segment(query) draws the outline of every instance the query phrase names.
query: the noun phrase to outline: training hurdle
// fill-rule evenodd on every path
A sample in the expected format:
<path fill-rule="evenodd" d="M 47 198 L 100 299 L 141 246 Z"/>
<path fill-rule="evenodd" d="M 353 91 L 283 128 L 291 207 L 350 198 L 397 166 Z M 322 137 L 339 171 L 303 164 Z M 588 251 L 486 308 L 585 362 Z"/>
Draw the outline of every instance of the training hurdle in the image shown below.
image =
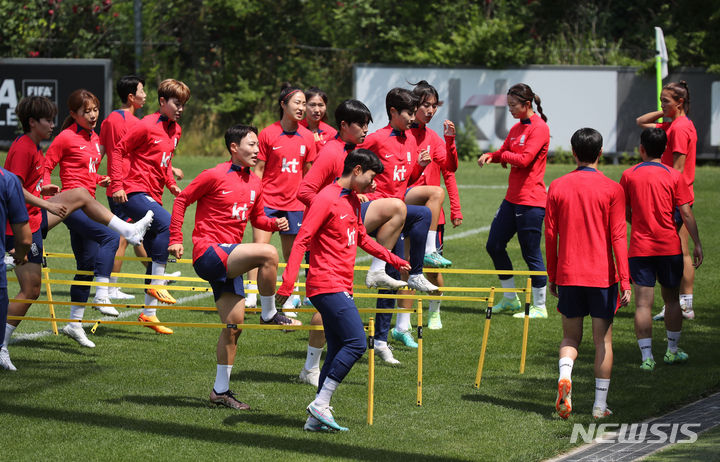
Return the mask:
<path fill-rule="evenodd" d="M 407 309 L 399 309 L 357 308 L 360 313 L 417 313 L 418 360 L 417 405 L 422 406 L 422 380 L 423 358 L 422 347 L 423 335 L 422 300 L 462 301 L 488 303 L 481 355 L 476 386 L 479 386 L 486 347 L 495 288 L 467 287 L 441 287 L 442 292 L 482 292 L 490 294 L 485 297 L 467 297 L 448 295 L 441 296 L 402 294 L 385 294 L 354 292 L 354 298 L 380 298 L 411 299 L 417 301 L 417 308 Z M 42 269 L 48 300 L 12 300 L 20 302 L 40 304 L 47 303 L 50 309 L 50 318 L 36 317 L 13 317 L 9 318 L 51 322 L 53 326 L 53 333 L 58 334 L 56 322 L 68 322 L 72 320 L 55 317 L 54 306 L 82 305 L 87 306 L 101 306 L 93 303 L 79 303 L 63 302 L 52 299 L 52 284 L 80 285 L 95 286 L 100 285 L 130 288 L 163 288 L 177 291 L 208 292 L 212 290 L 208 287 L 184 286 L 173 286 L 126 283 L 99 283 L 92 281 L 78 281 L 63 279 L 52 279 L 49 273 L 64 274 L 82 274 L 92 276 L 93 272 L 50 268 L 46 266 Z M 263 330 L 287 330 L 285 326 L 250 324 L 239 325 L 216 323 L 189 323 L 165 321 L 158 323 L 144 323 L 136 321 L 90 320 L 81 321 L 93 325 L 91 332 L 95 331 L 100 324 L 133 325 L 146 326 L 155 324 L 177 327 L 234 328 Z M 369 399 L 368 410 L 368 423 L 372 425 L 374 404 L 374 324 L 369 341 L 369 358 L 371 358 L 368 374 Z M 521 374 L 524 370 L 528 327 L 528 316 L 530 293 L 530 279 L 526 288 L 503 290 L 526 293 L 526 311 L 521 362 Z M 425 272 L 496 275 L 500 272 L 490 270 L 437 269 L 427 268 Z M 214 311 L 216 307 L 206 307 L 167 305 L 158 305 L 153 308 L 187 310 Z M 168 280 L 208 283 L 197 277 L 174 277 L 164 276 L 155 278 Z M 148 279 L 149 275 L 132 273 L 113 273 L 113 276 L 131 279 Z M 115 303 L 106 305 L 121 308 L 145 308 L 144 304 Z M 47 258 L 74 258 L 73 254 L 47 253 Z M 292 330 L 322 330 L 322 326 L 295 326 Z M 502 274 L 533 274 L 526 271 L 503 271 Z M 292 310 L 300 312 L 315 312 L 314 308 L 303 308 L 299 307 Z M 139 257 L 125 257 L 121 259 L 132 261 L 150 261 Z M 190 259 L 170 259 L 169 262 L 192 263 Z M 354 289 L 359 290 L 367 289 L 364 285 L 353 285 Z M 357 266 L 354 270 L 367 270 L 369 267 Z M 295 294 L 304 295 L 304 291 L 296 290 Z M 246 309 L 250 313 L 261 309 Z M 369 320 L 366 330 L 371 331 Z M 304 283 L 298 283 L 298 287 L 304 287 Z"/>

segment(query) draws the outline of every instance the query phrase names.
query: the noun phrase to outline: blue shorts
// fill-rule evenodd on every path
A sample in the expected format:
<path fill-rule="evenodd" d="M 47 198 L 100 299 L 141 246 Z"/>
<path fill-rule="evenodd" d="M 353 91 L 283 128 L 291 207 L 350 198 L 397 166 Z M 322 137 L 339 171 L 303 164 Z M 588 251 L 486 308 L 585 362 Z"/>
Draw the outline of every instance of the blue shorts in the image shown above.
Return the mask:
<path fill-rule="evenodd" d="M 286 211 L 273 209 L 268 207 L 264 207 L 264 211 L 265 215 L 271 218 L 280 218 L 284 217 L 287 218 L 290 229 L 287 231 L 279 231 L 279 234 L 293 235 L 297 235 L 302 224 L 303 216 L 303 211 Z"/>
<path fill-rule="evenodd" d="M 227 279 L 227 259 L 229 255 L 238 244 L 213 244 L 192 264 L 199 277 L 208 281 L 212 288 L 215 301 L 219 299 L 224 292 L 228 292 L 245 297 L 243 281 L 242 276 Z"/>
<path fill-rule="evenodd" d="M 32 234 L 32 243 L 27 254 L 28 263 L 33 263 L 42 264 L 43 252 L 43 248 L 42 227 Z M 6 235 L 5 242 L 5 248 L 9 250 L 15 247 L 13 235 Z"/>
<path fill-rule="evenodd" d="M 362 203 L 361 204 L 361 217 L 364 223 L 367 211 L 372 201 L 367 201 Z M 374 238 L 376 237 L 377 231 L 379 228 L 372 231 L 373 232 L 368 232 L 368 235 Z"/>
<path fill-rule="evenodd" d="M 656 278 L 661 286 L 667 288 L 675 288 L 680 286 L 684 267 L 683 254 L 667 256 L 656 256 L 634 257 L 629 258 L 629 265 L 632 282 L 641 286 L 648 287 L 655 287 Z"/>
<path fill-rule="evenodd" d="M 133 220 L 125 213 L 124 208 L 121 204 L 116 203 L 111 196 L 106 196 L 109 210 L 116 216 L 120 219 L 126 222 L 130 222 Z"/>
<path fill-rule="evenodd" d="M 569 318 L 583 317 L 589 315 L 594 318 L 599 318 L 612 320 L 619 306 L 618 299 L 618 287 L 616 283 L 606 288 L 578 286 L 558 286 L 558 291 L 559 299 L 557 307 L 557 311 Z"/>

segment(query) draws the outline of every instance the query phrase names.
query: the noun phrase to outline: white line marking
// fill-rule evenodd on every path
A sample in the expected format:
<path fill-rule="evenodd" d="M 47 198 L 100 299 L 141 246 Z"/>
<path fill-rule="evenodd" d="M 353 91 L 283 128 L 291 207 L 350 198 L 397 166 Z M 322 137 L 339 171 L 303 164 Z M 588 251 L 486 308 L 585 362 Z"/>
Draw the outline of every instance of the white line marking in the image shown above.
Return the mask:
<path fill-rule="evenodd" d="M 28 340 L 33 340 L 54 334 L 52 330 L 45 330 L 29 333 L 25 333 L 13 335 L 7 344 L 13 344 Z M 140 309 L 132 309 L 134 310 L 122 311 L 118 317 L 111 317 L 109 316 L 98 318 L 102 321 L 108 321 L 124 319 L 125 318 L 136 316 L 143 311 Z M 182 304 L 187 302 L 205 298 L 212 296 L 212 292 L 205 292 L 184 297 L 177 299 L 177 303 Z M 92 326 L 89 324 L 83 324 L 83 328 L 88 328 Z"/>

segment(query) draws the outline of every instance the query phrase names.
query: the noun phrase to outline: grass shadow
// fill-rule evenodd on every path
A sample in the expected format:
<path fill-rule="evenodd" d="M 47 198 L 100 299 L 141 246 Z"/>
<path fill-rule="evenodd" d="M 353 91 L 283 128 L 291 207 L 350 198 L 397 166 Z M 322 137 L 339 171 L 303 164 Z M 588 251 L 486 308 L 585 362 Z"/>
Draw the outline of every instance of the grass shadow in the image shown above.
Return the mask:
<path fill-rule="evenodd" d="M 149 406 L 167 406 L 187 408 L 202 408 L 211 407 L 208 400 L 195 397 L 168 395 L 156 395 L 152 396 L 146 395 L 127 395 L 119 398 L 103 400 L 105 402 L 111 404 L 116 404 L 131 403 Z"/>
<path fill-rule="evenodd" d="M 547 420 L 553 420 L 554 418 L 550 411 L 554 408 L 550 405 L 533 402 L 520 400 L 516 398 L 511 400 L 489 395 L 477 394 L 463 394 L 460 399 L 475 402 L 486 403 L 494 406 L 498 406 L 515 409 L 526 412 L 531 412 L 536 414 Z"/>

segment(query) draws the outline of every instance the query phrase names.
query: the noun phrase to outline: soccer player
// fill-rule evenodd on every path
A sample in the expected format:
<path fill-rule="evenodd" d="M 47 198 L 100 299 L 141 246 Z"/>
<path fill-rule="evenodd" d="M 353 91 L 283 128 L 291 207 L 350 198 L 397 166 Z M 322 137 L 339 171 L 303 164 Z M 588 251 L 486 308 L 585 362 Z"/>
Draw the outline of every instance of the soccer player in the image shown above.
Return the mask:
<path fill-rule="evenodd" d="M 437 90 L 423 79 L 415 85 L 413 92 L 419 101 L 418 109 L 415 115 L 415 122 L 412 126 L 411 131 L 419 147 L 425 146 L 429 149 L 432 160 L 424 170 L 421 176 L 412 186 L 406 196 L 406 201 L 418 205 L 428 205 L 432 211 L 437 210 L 427 202 L 435 199 L 434 189 L 423 188 L 422 186 L 441 186 L 441 175 L 445 182 L 450 203 L 452 226 L 457 227 L 463 222 L 455 173 L 458 163 L 457 150 L 455 144 L 455 126 L 451 120 L 444 121 L 444 140 L 433 130 L 427 126 L 441 104 Z M 433 261 L 427 262 L 427 256 L 443 265 L 442 245 L 445 223 L 445 215 L 441 202 L 438 216 L 433 215 L 433 222 L 437 219 L 435 232 L 432 223 L 426 243 L 426 264 L 433 265 Z M 428 328 L 433 330 L 442 329 L 440 313 L 440 300 L 430 300 L 429 307 Z M 442 273 L 429 273 L 427 278 L 438 287 L 444 285 Z M 398 306 L 410 308 L 413 300 L 398 300 Z M 409 330 L 409 325 L 403 330 Z"/>
<path fill-rule="evenodd" d="M 12 255 L 17 268 L 21 267 L 30 248 L 32 241 L 32 234 L 28 223 L 29 217 L 24 205 L 22 186 L 17 177 L 5 169 L 0 169 L 0 223 L 8 223 L 14 235 L 13 248 L 7 247 L 8 250 L 12 250 Z M 0 322 L 2 326 L 7 322 L 8 306 L 7 284 L 5 262 L 3 258 L 0 268 Z M 16 370 L 10 359 L 9 353 L 5 341 L 6 330 L 2 329 L 0 335 L 0 367 L 5 370 L 14 371 Z M 6 246 L 4 240 L 0 239 L 0 254 L 5 255 Z"/>
<path fill-rule="evenodd" d="M 94 199 L 86 188 L 78 187 L 57 193 L 58 187 L 51 184 L 44 184 L 44 157 L 38 143 L 50 138 L 54 127 L 54 119 L 57 113 L 56 105 L 45 97 L 28 97 L 21 99 L 16 108 L 16 113 L 25 133 L 16 139 L 10 148 L 4 167 L 15 174 L 21 181 L 29 218 L 29 224 L 33 240 L 26 264 L 15 268 L 15 272 L 19 282 L 20 290 L 16 298 L 20 299 L 35 300 L 39 297 L 41 285 L 41 268 L 43 252 L 43 239 L 49 229 L 54 227 L 75 210 L 80 209 L 89 218 L 128 238 L 133 242 L 141 242 L 151 217 L 137 224 L 128 224 L 113 214 Z M 24 316 L 32 304 L 26 303 L 14 302 L 9 304 L 9 314 L 13 316 Z M 13 320 L 4 325 L 6 348 L 9 339 L 20 321 Z M 119 314 L 114 307 L 95 307 L 104 314 L 117 316 Z M 6 248 L 14 247 L 14 237 L 9 227 L 6 237 Z M 111 303 L 107 298 L 98 298 L 97 303 Z M 42 198 L 43 193 L 53 196 L 46 200 Z M 98 277 L 99 282 L 105 280 Z"/>
<path fill-rule="evenodd" d="M 145 80 L 135 75 L 127 75 L 120 78 L 116 84 L 116 90 L 121 102 L 121 108 L 110 113 L 101 124 L 100 135 L 100 141 L 101 151 L 103 155 L 110 154 L 128 129 L 140 121 L 134 113 L 145 105 L 146 95 L 144 88 Z M 124 214 L 117 203 L 112 198 L 112 194 L 108 188 L 107 193 L 108 204 L 111 211 L 125 220 L 130 220 Z M 134 299 L 134 295 L 128 294 L 122 291 L 117 287 L 110 287 L 109 298 L 114 299 Z M 121 236 L 116 257 L 124 257 L 127 246 L 127 241 Z M 113 268 L 114 273 L 121 272 L 123 261 L 116 258 Z M 134 246 L 137 257 L 148 257 L 141 246 Z M 107 155 L 107 171 L 111 173 L 113 157 Z M 123 175 L 127 174 L 129 167 L 125 158 L 125 163 L 122 168 Z M 116 283 L 118 278 L 111 275 L 110 282 Z"/>
<path fill-rule="evenodd" d="M 281 231 L 280 235 L 283 257 L 287 263 L 293 243 L 302 222 L 305 206 L 296 198 L 300 182 L 316 158 L 316 147 L 314 135 L 299 123 L 305 118 L 306 98 L 303 91 L 286 83 L 282 88 L 278 99 L 280 119 L 260 132 L 258 162 L 254 170 L 257 175 L 262 178 L 263 189 L 265 193 L 265 214 L 270 217 L 286 217 L 290 225 L 289 230 Z M 272 233 L 254 227 L 253 240 L 257 243 L 269 243 Z M 282 309 L 287 309 L 300 304 L 299 297 L 293 296 Z M 255 297 L 250 297 L 248 306 L 255 306 Z M 251 280 L 255 280 L 255 270 L 247 275 Z M 288 311 L 288 315 L 296 317 L 296 313 Z M 249 289 L 256 289 L 255 285 L 250 285 Z"/>
<path fill-rule="evenodd" d="M 164 276 L 168 257 L 170 213 L 162 207 L 162 197 L 165 186 L 175 197 L 181 192 L 173 175 L 171 161 L 181 135 L 181 129 L 178 122 L 190 97 L 190 89 L 182 82 L 172 79 L 165 79 L 158 87 L 159 111 L 147 116 L 127 131 L 110 155 L 113 156 L 111 174 L 112 182 L 110 186 L 114 201 L 119 204 L 126 215 L 136 221 L 149 211 L 154 213 L 155 218 L 143 242 L 146 251 L 152 260 L 146 271 L 153 276 Z M 158 301 L 168 304 L 173 304 L 177 302 L 166 289 L 145 289 L 145 308 L 137 320 L 143 322 L 159 322 L 155 311 Z M 147 325 L 160 334 L 172 334 L 174 330 L 160 325 Z M 153 285 L 163 285 L 168 281 L 158 278 L 153 278 L 148 282 Z M 123 172 L 126 157 L 129 161 L 127 173 Z"/>
<path fill-rule="evenodd" d="M 507 94 L 508 107 L 512 117 L 521 120 L 512 127 L 500 149 L 494 152 L 482 154 L 477 161 L 480 167 L 492 162 L 511 166 L 507 193 L 496 214 L 491 226 L 486 247 L 496 270 L 513 270 L 507 251 L 507 243 L 517 233 L 522 255 L 531 271 L 546 271 L 540 247 L 546 199 L 546 189 L 543 179 L 545 171 L 550 135 L 546 117 L 542 110 L 540 97 L 526 84 L 520 83 L 511 87 Z M 533 303 L 530 310 L 530 318 L 547 318 L 546 301 L 547 276 L 531 276 Z M 516 293 L 506 291 L 501 301 L 493 307 L 493 313 L 520 311 L 522 305 Z M 502 288 L 515 288 L 513 275 L 499 275 Z M 524 313 L 515 313 L 514 317 L 524 317 Z M 539 116 L 533 109 L 534 101 Z"/>
<path fill-rule="evenodd" d="M 629 256 L 630 273 L 634 286 L 636 307 L 635 318 L 635 330 L 642 357 L 641 370 L 653 371 L 656 365 L 652 352 L 652 329 L 651 312 L 654 299 L 654 288 L 656 280 L 660 283 L 662 296 L 665 303 L 664 317 L 669 345 L 663 359 L 666 364 L 686 363 L 688 356 L 678 345 L 683 321 L 679 299 L 680 282 L 683 272 L 683 260 L 681 246 L 673 216 L 675 207 L 679 208 L 683 222 L 694 242 L 694 266 L 698 267 L 702 261 L 703 255 L 696 222 L 690 207 L 692 195 L 682 173 L 662 163 L 661 158 L 667 142 L 666 133 L 660 128 L 646 128 L 641 135 L 640 154 L 642 162 L 625 171 L 620 182 L 624 189 L 627 203 L 627 218 L 631 225 Z"/>
<path fill-rule="evenodd" d="M 326 93 L 317 87 L 312 87 L 304 92 L 306 97 L 306 118 L 298 122 L 313 133 L 316 146 L 316 151 L 319 153 L 321 149 L 326 143 L 337 135 L 337 131 L 327 123 L 327 110 L 328 98 Z"/>
<path fill-rule="evenodd" d="M 366 195 L 369 201 L 384 197 L 394 197 L 406 202 L 407 213 L 402 233 L 409 242 L 410 248 L 409 258 L 411 266 L 407 283 L 410 289 L 426 292 L 436 292 L 438 288 L 423 276 L 423 268 L 427 238 L 431 226 L 433 213 L 426 205 L 412 205 L 405 200 L 408 188 L 421 174 L 423 169 L 431 160 L 428 150 L 419 151 L 417 144 L 409 129 L 414 121 L 418 103 L 417 98 L 409 90 L 401 88 L 393 88 L 386 94 L 386 106 L 389 122 L 387 126 L 367 136 L 361 147 L 375 152 L 384 164 L 384 171 L 376 177 L 377 190 Z M 387 362 L 394 364 L 398 363 L 387 346 L 387 336 L 390 329 L 391 314 L 378 313 L 375 340 L 376 352 Z M 393 338 L 412 348 L 418 348 L 409 330 L 401 331 L 401 326 L 409 326 L 409 314 L 404 313 L 398 315 L 396 328 L 393 332 Z M 395 308 L 395 299 L 378 299 L 378 308 Z M 401 237 L 392 252 L 398 256 L 405 256 L 403 237 Z M 400 274 L 389 266 L 385 271 L 395 279 L 400 279 Z M 428 186 L 442 194 L 442 189 L 434 186 Z M 388 293 L 384 288 L 380 293 Z"/>
<path fill-rule="evenodd" d="M 692 199 L 689 206 L 694 204 L 694 192 L 693 185 L 695 177 L 697 134 L 694 124 L 687 116 L 690 109 L 690 98 L 688 86 L 685 81 L 666 83 L 661 92 L 661 111 L 654 111 L 638 117 L 637 124 L 644 128 L 658 127 L 666 131 L 668 140 L 667 146 L 661 158 L 662 164 L 673 167 L 681 172 L 690 188 Z M 675 222 L 680 228 L 679 233 L 682 247 L 684 264 L 683 276 L 680 287 L 680 303 L 682 310 L 682 314 L 685 319 L 694 319 L 695 315 L 693 308 L 693 291 L 695 270 L 694 261 L 689 248 L 689 231 L 682 221 L 680 211 L 675 212 Z M 661 320 L 664 316 L 664 309 L 652 319 Z M 655 123 L 662 117 L 664 123 Z"/>
<path fill-rule="evenodd" d="M 625 215 L 625 199 L 622 187 L 602 174 L 597 169 L 602 151 L 602 135 L 594 129 L 583 128 L 576 131 L 571 138 L 572 151 L 579 168 L 551 182 L 548 193 L 545 226 L 546 251 L 550 294 L 559 298 L 557 309 L 562 315 L 563 338 L 559 350 L 559 376 L 556 409 L 561 418 L 567 419 L 572 410 L 571 396 L 572 382 L 571 373 L 583 332 L 583 319 L 589 314 L 592 318 L 592 329 L 595 348 L 595 399 L 592 411 L 593 418 L 602 418 L 612 414 L 606 405 L 613 361 L 612 340 L 612 322 L 619 303 L 624 306 L 629 302 L 631 294 L 628 269 Z M 618 298 L 618 279 L 623 294 Z"/>
<path fill-rule="evenodd" d="M 171 222 L 170 253 L 180 259 L 183 254 L 182 224 L 187 206 L 198 201 L 193 234 L 193 265 L 198 275 L 211 283 L 220 320 L 225 324 L 241 325 L 244 321 L 244 291 L 242 274 L 253 268 L 258 268 L 258 283 L 262 308 L 261 322 L 283 325 L 301 325 L 299 321 L 290 319 L 277 312 L 274 299 L 278 264 L 277 250 L 270 244 L 240 244 L 248 219 L 257 227 L 271 232 L 289 228 L 286 217 L 268 219 L 262 210 L 263 197 L 260 179 L 249 170 L 257 163 L 258 149 L 257 128 L 244 125 L 236 125 L 226 131 L 225 140 L 231 159 L 201 173 L 175 198 Z M 241 330 L 235 326 L 222 329 L 217 346 L 217 366 L 216 379 L 210 395 L 210 402 L 241 410 L 250 410 L 249 405 L 238 400 L 229 388 L 229 381 L 237 349 L 237 343 Z"/>
<path fill-rule="evenodd" d="M 95 95 L 83 88 L 72 92 L 68 99 L 69 116 L 65 119 L 60 133 L 53 141 L 49 148 L 44 162 L 43 193 L 51 192 L 58 188 L 50 183 L 51 173 L 56 166 L 60 164 L 60 175 L 63 191 L 75 188 L 84 188 L 95 198 L 96 185 L 107 186 L 109 178 L 99 176 L 96 170 L 101 158 L 98 136 L 93 130 L 97 122 L 99 101 Z M 94 271 L 98 283 L 108 283 L 119 239 L 119 234 L 94 221 L 82 210 L 76 210 L 63 220 L 70 231 L 71 244 L 76 260 L 77 270 Z M 84 346 L 93 348 L 95 344 L 89 340 L 79 322 L 70 322 L 63 328 L 63 332 Z M 73 285 L 71 289 L 71 301 L 85 303 L 89 297 L 90 287 Z M 94 303 L 109 303 L 107 286 L 97 286 Z M 73 320 L 82 320 L 84 313 L 84 306 L 72 304 L 70 316 Z M 118 312 L 113 307 L 98 308 L 103 314 L 117 316 Z M 73 279 L 84 281 L 92 281 L 93 277 L 79 274 Z M 137 219 L 146 223 L 152 219 L 152 214 L 145 214 Z M 112 218 L 120 223 L 124 223 L 116 217 Z"/>
<path fill-rule="evenodd" d="M 360 210 L 361 204 L 357 194 L 364 193 L 371 187 L 375 174 L 383 172 L 383 165 L 374 153 L 364 149 L 357 149 L 347 154 L 341 178 L 324 188 L 315 198 L 307 211 L 305 219 L 293 247 L 277 296 L 279 303 L 289 296 L 292 292 L 302 258 L 306 250 L 310 250 L 310 269 L 306 282 L 307 294 L 322 316 L 328 348 L 326 358 L 321 371 L 316 398 L 307 406 L 308 418 L 303 429 L 310 431 L 348 430 L 335 422 L 330 405 L 332 396 L 354 364 L 364 354 L 366 347 L 365 334 L 362 321 L 352 298 L 353 270 L 357 245 L 376 257 L 384 259 L 395 267 L 409 270 L 409 264 L 369 238 L 363 225 Z"/>
<path fill-rule="evenodd" d="M 320 152 L 316 161 L 299 186 L 298 198 L 308 207 L 319 191 L 342 175 L 345 160 L 349 152 L 353 151 L 357 145 L 363 142 L 368 130 L 368 124 L 372 119 L 369 109 L 359 100 L 344 100 L 336 109 L 335 118 L 339 131 L 338 135 L 327 142 Z M 387 249 L 391 249 L 395 246 L 403 226 L 406 213 L 406 207 L 403 201 L 397 198 L 382 198 L 370 201 L 360 193 L 362 219 L 367 232 L 375 237 L 378 243 Z M 319 366 L 320 358 L 325 342 L 324 332 L 319 330 L 310 330 L 306 360 L 299 376 L 300 380 L 317 387 L 320 373 Z M 371 287 L 383 287 L 394 289 L 405 287 L 407 283 L 389 276 L 385 271 L 385 261 L 373 256 L 371 267 L 366 276 L 366 286 Z M 314 314 L 311 321 L 311 325 L 322 325 L 322 319 L 319 312 Z"/>

